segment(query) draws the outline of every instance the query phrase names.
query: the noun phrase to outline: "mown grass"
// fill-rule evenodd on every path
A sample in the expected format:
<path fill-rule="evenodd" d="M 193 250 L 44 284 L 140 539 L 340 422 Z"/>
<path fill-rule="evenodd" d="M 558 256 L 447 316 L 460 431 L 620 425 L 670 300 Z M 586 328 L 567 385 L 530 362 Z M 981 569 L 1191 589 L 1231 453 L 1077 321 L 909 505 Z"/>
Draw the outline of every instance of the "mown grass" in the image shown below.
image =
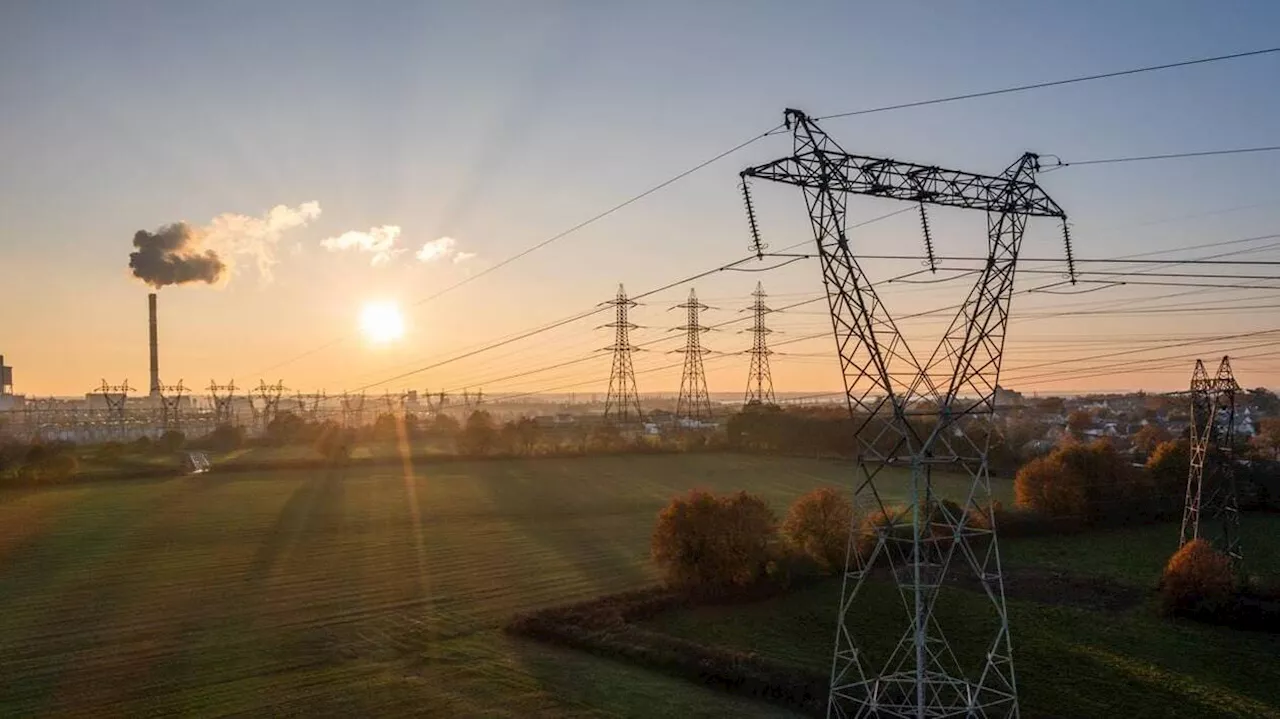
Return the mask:
<path fill-rule="evenodd" d="M 798 495 L 819 485 L 846 485 L 852 469 L 844 462 L 698 454 L 465 462 L 305 472 L 244 473 L 98 483 L 0 493 L 0 716 L 47 714 L 98 716 L 267 714 L 353 716 L 403 715 L 468 716 L 770 716 L 777 711 L 620 664 L 510 639 L 499 630 L 513 612 L 639 587 L 653 581 L 647 546 L 656 513 L 671 496 L 693 488 L 757 491 L 780 512 Z"/>
<path fill-rule="evenodd" d="M 1008 608 L 1023 717 L 1280 717 L 1280 636 L 1161 619 L 1151 601 L 1123 612 L 1095 611 L 1009 599 Z M 687 610 L 657 617 L 648 626 L 677 636 L 758 653 L 823 674 L 830 674 L 840 584 L 834 580 L 769 601 L 741 606 Z M 1177 525 L 1159 525 L 1070 535 L 1002 541 L 1005 563 L 1009 568 L 1041 567 L 1083 576 L 1100 576 L 1133 586 L 1153 587 L 1177 537 Z M 936 610 L 963 667 L 976 667 L 995 626 L 985 596 L 947 587 Z M 904 608 L 893 586 L 870 581 L 851 612 L 851 623 L 863 650 L 873 657 L 886 657 L 905 626 Z M 1242 527 L 1255 571 L 1272 571 L 1280 541 L 1280 516 L 1247 516 Z"/>
<path fill-rule="evenodd" d="M 1180 530 L 1178 522 L 1152 525 L 1092 531 L 1084 535 L 1056 535 L 1001 541 L 1002 556 L 1009 567 L 1038 566 L 1057 570 L 1103 577 L 1134 586 L 1155 587 L 1167 561 L 1177 548 Z M 1247 574 L 1280 580 L 1280 514 L 1245 514 L 1241 521 L 1241 542 L 1245 558 L 1242 570 Z M 1208 537 L 1217 536 L 1218 526 L 1205 519 L 1203 529 Z"/>

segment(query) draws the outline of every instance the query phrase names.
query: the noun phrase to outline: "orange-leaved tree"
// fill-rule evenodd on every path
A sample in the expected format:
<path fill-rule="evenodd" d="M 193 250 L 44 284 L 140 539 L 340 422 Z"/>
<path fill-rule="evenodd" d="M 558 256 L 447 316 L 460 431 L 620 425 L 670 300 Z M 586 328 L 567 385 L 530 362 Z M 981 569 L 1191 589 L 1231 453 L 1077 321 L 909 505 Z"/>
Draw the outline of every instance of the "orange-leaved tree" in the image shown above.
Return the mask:
<path fill-rule="evenodd" d="M 651 544 L 651 552 L 668 586 L 695 592 L 711 592 L 726 588 L 747 586 L 762 577 L 769 559 L 770 547 L 776 536 L 776 522 L 772 512 L 762 500 L 745 492 L 720 497 L 703 490 L 694 490 L 683 496 L 674 498 L 659 514 Z"/>
<path fill-rule="evenodd" d="M 853 515 L 853 505 L 845 494 L 825 486 L 799 497 L 791 506 L 783 524 L 783 531 L 794 547 L 816 561 L 828 572 L 836 571 L 844 567 Z"/>
<path fill-rule="evenodd" d="M 1170 559 L 1165 568 L 1160 585 L 1161 607 L 1167 615 L 1203 616 L 1217 614 L 1229 606 L 1235 590 L 1235 579 L 1229 558 L 1202 539 L 1196 539 L 1182 546 Z"/>

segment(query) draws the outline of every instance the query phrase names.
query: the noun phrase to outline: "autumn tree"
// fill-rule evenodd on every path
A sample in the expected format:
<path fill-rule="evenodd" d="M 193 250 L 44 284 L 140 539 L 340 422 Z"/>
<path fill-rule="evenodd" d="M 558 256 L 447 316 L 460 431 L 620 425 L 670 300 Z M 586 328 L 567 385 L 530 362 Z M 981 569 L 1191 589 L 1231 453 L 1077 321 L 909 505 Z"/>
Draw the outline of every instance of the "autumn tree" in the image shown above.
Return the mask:
<path fill-rule="evenodd" d="M 793 546 L 816 561 L 827 571 L 836 571 L 844 566 L 853 516 L 853 505 L 845 494 L 824 486 L 800 497 L 791 505 L 782 527 L 783 531 Z"/>
<path fill-rule="evenodd" d="M 760 498 L 742 491 L 728 496 L 717 496 L 704 490 L 694 490 L 683 496 L 675 498 L 660 512 L 651 543 L 651 552 L 668 586 L 698 593 L 717 592 L 730 588 L 747 586 L 761 577 L 768 563 L 770 547 L 776 536 L 776 523 L 772 512 Z"/>
<path fill-rule="evenodd" d="M 1280 417 L 1268 417 L 1260 420 L 1257 425 L 1257 433 L 1250 441 L 1254 449 L 1260 454 L 1274 460 L 1280 461 Z"/>
<path fill-rule="evenodd" d="M 1163 573 L 1160 589 L 1161 607 L 1167 615 L 1205 616 L 1220 613 L 1230 605 L 1235 589 L 1235 579 L 1229 558 L 1202 539 L 1196 539 L 1182 546 L 1170 559 Z"/>
<path fill-rule="evenodd" d="M 1146 424 L 1133 437 L 1133 446 L 1143 457 L 1149 457 L 1159 444 L 1173 440 L 1172 435 L 1162 427 L 1155 424 Z"/>
<path fill-rule="evenodd" d="M 1075 443 L 1058 447 L 1048 455 L 1031 461 L 1019 470 L 1015 478 L 1015 496 L 1018 504 L 1044 513 L 1053 517 L 1072 517 L 1088 522 L 1127 516 L 1150 492 L 1109 442 L 1098 441 L 1087 445 Z"/>
<path fill-rule="evenodd" d="M 1092 425 L 1093 418 L 1087 411 L 1078 409 L 1069 413 L 1067 417 L 1067 425 L 1070 431 L 1077 436 L 1079 436 Z"/>

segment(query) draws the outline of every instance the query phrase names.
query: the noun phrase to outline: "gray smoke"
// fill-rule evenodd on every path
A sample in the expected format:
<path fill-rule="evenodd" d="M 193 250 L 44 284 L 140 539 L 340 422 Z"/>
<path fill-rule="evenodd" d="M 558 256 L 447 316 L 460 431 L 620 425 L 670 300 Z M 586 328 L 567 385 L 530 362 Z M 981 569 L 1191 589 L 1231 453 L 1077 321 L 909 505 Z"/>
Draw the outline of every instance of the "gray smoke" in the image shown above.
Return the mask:
<path fill-rule="evenodd" d="M 166 286 L 200 281 L 211 284 L 220 280 L 228 267 L 214 250 L 201 250 L 201 238 L 197 230 L 184 222 L 179 222 L 164 226 L 153 232 L 141 230 L 134 235 L 133 244 L 138 249 L 130 254 L 129 265 L 135 276 L 157 289 Z"/>

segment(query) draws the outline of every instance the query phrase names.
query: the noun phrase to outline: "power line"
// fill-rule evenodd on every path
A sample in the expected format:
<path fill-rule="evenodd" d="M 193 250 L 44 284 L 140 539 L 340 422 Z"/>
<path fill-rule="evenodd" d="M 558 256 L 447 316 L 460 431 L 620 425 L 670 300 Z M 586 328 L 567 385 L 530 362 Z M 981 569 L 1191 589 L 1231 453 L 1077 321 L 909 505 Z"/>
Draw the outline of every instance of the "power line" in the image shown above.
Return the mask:
<path fill-rule="evenodd" d="M 1070 162 L 1063 162 L 1047 167 L 1045 171 L 1061 168 L 1090 165 L 1111 164 L 1146 161 L 1242 154 L 1280 151 L 1280 145 L 1270 146 L 1191 152 L 1096 159 Z"/>
<path fill-rule="evenodd" d="M 1280 46 L 1264 49 L 1142 67 L 1110 72 L 1002 88 L 998 89 L 950 96 L 826 115 L 815 119 L 821 120 L 836 119 L 953 102 L 1086 82 L 1157 71 L 1270 54 L 1280 52 Z"/>

